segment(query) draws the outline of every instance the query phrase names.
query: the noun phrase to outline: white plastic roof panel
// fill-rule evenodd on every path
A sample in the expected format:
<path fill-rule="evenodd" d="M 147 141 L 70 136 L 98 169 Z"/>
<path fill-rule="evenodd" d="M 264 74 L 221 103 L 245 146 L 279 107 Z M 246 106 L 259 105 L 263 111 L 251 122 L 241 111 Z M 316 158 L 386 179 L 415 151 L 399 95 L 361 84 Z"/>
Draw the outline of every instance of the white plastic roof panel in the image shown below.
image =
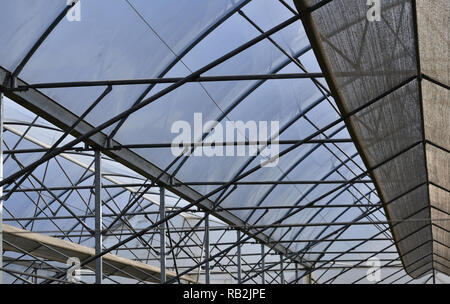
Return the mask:
<path fill-rule="evenodd" d="M 70 22 L 63 18 L 35 51 L 18 76 L 20 80 L 27 83 L 151 78 L 166 76 L 182 77 L 260 35 L 257 29 L 233 10 L 247 2 L 217 1 L 205 10 L 199 10 L 193 2 L 177 2 L 178 8 L 171 11 L 168 2 L 152 2 L 152 6 L 146 5 L 141 1 L 89 1 L 82 4 L 82 22 Z M 171 142 L 173 135 L 169 133 L 172 122 L 180 119 L 191 120 L 194 112 L 202 113 L 205 119 L 218 119 L 226 110 L 231 116 L 249 119 L 268 119 L 270 110 L 263 116 L 245 116 L 249 108 L 235 106 L 250 96 L 256 101 L 259 96 L 251 94 L 257 90 L 264 90 L 258 107 L 273 104 L 275 99 L 287 101 L 283 109 L 273 119 L 283 118 L 285 122 L 298 110 L 321 97 L 308 79 L 292 82 L 293 91 L 278 91 L 277 85 L 262 81 L 225 82 L 220 85 L 213 83 L 191 83 L 184 85 L 130 116 L 117 131 L 114 138 L 116 144 Z M 103 91 L 103 87 L 80 87 L 74 88 L 42 89 L 40 94 L 35 91 L 9 95 L 14 99 L 58 125 L 65 128 L 91 104 Z M 288 66 L 289 60 L 274 44 L 265 39 L 210 70 L 206 75 L 245 74 L 253 73 L 258 74 L 275 73 L 286 67 L 286 73 L 294 69 Z M 128 85 L 115 87 L 86 118 L 82 125 L 76 128 L 77 133 L 82 134 L 129 108 L 137 101 L 168 87 L 168 85 Z M 169 149 L 154 151 L 136 149 L 136 154 L 129 151 L 118 152 L 128 154 L 122 160 L 128 159 L 125 163 L 148 177 L 158 175 L 173 159 Z M 299 57 L 308 51 L 308 43 L 300 22 L 296 22 L 273 36 L 274 41 L 280 44 L 290 56 Z M 226 180 L 233 177 L 249 158 L 212 160 L 226 168 L 236 167 L 223 176 L 222 171 L 216 171 L 218 175 L 205 177 L 211 179 Z M 185 181 L 197 180 L 199 172 L 206 172 L 209 164 L 200 160 L 192 171 L 183 168 L 175 178 Z M 280 23 L 294 14 L 280 4 L 271 13 L 277 15 Z M 106 142 L 104 135 L 114 130 L 117 122 L 90 139 L 102 145 Z M 182 195 L 192 200 L 197 199 L 209 189 L 190 190 L 191 194 L 186 193 Z M 4 79 L 14 68 L 13 62 L 2 62 Z M 185 15 L 184 20 L 177 20 L 177 13 L 196 10 L 197 15 Z M 48 19 L 54 20 L 58 14 L 52 17 L 38 13 L 36 19 L 43 18 L 42 24 L 49 24 Z M 264 12 L 264 5 L 259 6 L 255 3 L 249 13 Z M 170 16 L 154 15 L 154 11 L 160 11 L 162 6 L 170 12 Z M 24 44 L 20 46 L 24 54 L 32 47 Z M 8 18 L 8 22 L 13 24 L 21 19 Z M 265 30 L 273 24 L 259 24 Z M 154 127 L 150 128 L 141 122 L 151 122 Z M 180 27 L 179 22 L 184 22 L 190 26 Z M 175 190 L 182 194 L 184 186 Z M 34 34 L 34 43 L 40 35 Z M 229 220 L 235 224 L 242 224 L 235 220 Z M 173 23 L 165 22 L 168 17 Z"/>

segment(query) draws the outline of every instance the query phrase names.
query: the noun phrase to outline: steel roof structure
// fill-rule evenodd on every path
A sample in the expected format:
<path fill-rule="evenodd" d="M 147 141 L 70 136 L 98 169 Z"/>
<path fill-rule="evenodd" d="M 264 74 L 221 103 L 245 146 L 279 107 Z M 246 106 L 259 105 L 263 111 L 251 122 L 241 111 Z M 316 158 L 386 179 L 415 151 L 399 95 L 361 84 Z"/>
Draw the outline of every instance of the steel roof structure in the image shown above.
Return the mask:
<path fill-rule="evenodd" d="M 322 0 L 154 0 L 61 0 L 1 1 L 0 6 L 0 47 L 1 130 L 0 226 L 1 280 L 5 283 L 282 283 L 449 283 L 450 133 L 449 0 L 381 0 L 380 20 L 368 20 L 368 1 Z M 278 121 L 280 135 L 269 133 L 271 142 L 262 143 L 244 131 L 237 140 L 214 142 L 224 123 Z M 182 120 L 194 126 L 196 116 L 213 123 L 193 135 L 193 140 L 179 156 L 173 154 L 173 124 Z M 255 151 L 250 155 L 225 156 L 196 153 L 204 148 Z M 371 279 L 373 266 L 380 268 L 378 279 Z M 276 156 L 267 152 L 277 146 Z"/>

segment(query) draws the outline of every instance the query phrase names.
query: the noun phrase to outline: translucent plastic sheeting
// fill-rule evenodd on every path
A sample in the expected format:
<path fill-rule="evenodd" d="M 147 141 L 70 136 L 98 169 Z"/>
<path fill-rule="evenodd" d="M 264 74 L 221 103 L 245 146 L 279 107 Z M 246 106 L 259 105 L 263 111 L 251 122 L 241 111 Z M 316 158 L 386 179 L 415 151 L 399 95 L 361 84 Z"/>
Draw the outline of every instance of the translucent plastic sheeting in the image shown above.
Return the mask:
<path fill-rule="evenodd" d="M 180 1 L 174 0 L 160 0 L 149 2 L 145 0 L 128 0 L 129 5 L 131 5 L 149 26 L 159 35 L 175 54 L 179 54 L 195 40 L 212 26 L 221 18 L 235 7 L 246 1 L 230 0 L 211 1 L 206 3 L 201 0 L 184 0 Z M 169 5 L 171 10 L 166 10 Z M 164 14 L 160 13 L 164 10 Z"/>
<path fill-rule="evenodd" d="M 301 81 L 287 81 L 281 80 L 264 83 L 232 111 L 229 116 L 232 121 L 245 121 L 249 120 L 260 121 L 266 121 L 275 120 L 280 122 L 281 138 L 287 139 L 298 138 L 305 138 L 317 130 L 303 117 L 299 119 L 307 108 L 321 100 L 321 104 L 316 105 L 313 110 L 306 115 L 320 127 L 327 122 L 338 117 L 332 110 L 329 105 L 322 106 L 325 102 L 323 97 L 315 97 L 321 95 L 309 80 Z M 195 157 L 189 159 L 177 175 L 186 181 L 191 176 L 195 176 L 201 180 L 229 180 L 237 172 L 235 168 L 239 168 L 245 159 L 238 161 L 221 157 Z M 243 180 L 275 180 L 284 170 L 272 170 L 275 168 L 263 168 Z M 280 163 L 286 167 L 293 163 L 289 156 L 292 152 L 280 159 Z M 209 168 L 218 168 L 217 170 L 210 170 L 198 173 L 197 169 L 205 164 Z M 260 163 L 262 159 L 258 157 L 245 167 L 251 168 Z M 303 147 L 297 148 L 295 154 L 301 157 Z M 261 109 L 261 104 L 266 100 L 270 100 L 265 107 Z M 240 204 L 247 200 L 243 197 L 237 200 Z M 254 192 L 245 191 L 246 195 L 254 196 Z M 279 146 L 280 152 L 289 146 Z M 307 96 L 315 90 L 314 97 Z M 328 155 L 324 152 L 322 159 Z M 232 195 L 236 194 L 239 190 L 238 188 Z M 223 205 L 228 205 L 227 200 Z M 304 174 L 303 178 L 309 178 Z M 208 189 L 208 185 L 202 188 Z M 318 155 L 317 159 L 322 158 Z M 228 168 L 224 170 L 219 168 Z"/>
<path fill-rule="evenodd" d="M 68 2 L 65 0 L 47 0 L 25 1 L 15 1 L 4 0 L 0 1 L 2 9 L 0 12 L 0 19 L 4 25 L 0 35 L 0 40 L 3 46 L 9 46 L 0 48 L 0 65 L 11 71 L 13 71 L 26 55 L 27 51 L 31 48 L 38 38 L 50 25 L 63 10 Z"/>
<path fill-rule="evenodd" d="M 248 81 L 195 84 L 188 84 L 168 94 L 149 106 L 131 115 L 118 132 L 115 138 L 122 143 L 126 143 L 137 140 L 147 142 L 170 142 L 177 135 L 170 132 L 172 123 L 178 120 L 184 120 L 193 125 L 194 113 L 202 113 L 203 121 L 216 120 L 224 114 L 233 110 L 227 118 L 234 121 L 235 114 L 243 110 L 247 111 L 245 121 L 256 118 L 254 108 L 244 107 L 248 100 L 254 100 L 253 104 L 262 109 L 272 104 L 276 105 L 278 100 L 293 101 L 284 108 L 284 112 L 280 112 L 279 107 L 274 114 L 272 120 L 277 120 L 277 113 L 283 113 L 290 107 L 290 113 L 295 113 L 292 109 L 296 105 L 293 93 L 302 89 L 312 88 L 310 82 L 300 80 L 294 81 L 286 80 L 285 84 L 296 83 L 295 87 L 290 91 L 283 92 L 278 90 L 271 93 L 275 98 L 269 98 L 272 96 L 265 96 L 261 99 L 257 99 L 259 90 L 266 92 L 270 91 L 264 87 L 273 88 L 272 81 L 265 82 L 252 94 L 247 96 L 259 82 L 255 81 Z M 286 58 L 283 54 L 267 41 L 263 41 L 236 56 L 235 61 L 227 61 L 217 68 L 224 67 L 219 71 L 214 71 L 214 75 L 263 73 L 279 72 L 279 67 L 285 64 Z M 159 159 L 151 159 L 157 164 L 168 157 L 166 153 L 155 151 L 152 158 L 156 157 Z M 197 49 L 204 51 L 210 49 L 215 44 L 203 42 L 191 51 L 195 53 Z M 156 121 L 155 125 L 149 130 L 145 124 L 139 123 L 144 120 L 151 121 Z M 273 53 L 272 56 L 263 60 L 257 59 L 260 53 Z M 229 19 L 217 29 L 220 33 L 221 28 L 233 21 Z M 228 40 L 230 33 L 226 31 L 226 36 L 217 40 Z M 297 50 L 303 49 L 306 45 L 298 45 Z M 303 104 L 307 105 L 309 101 L 305 96 Z M 220 35 L 214 31 L 210 36 Z M 241 103 L 244 105 L 236 107 L 237 103 Z M 199 58 L 205 58 L 200 53 Z M 165 113 L 163 117 L 159 113 Z M 251 37 L 246 37 L 243 41 Z M 310 94 L 315 94 L 312 90 Z"/>
<path fill-rule="evenodd" d="M 268 82 L 267 85 L 262 86 L 250 96 L 230 114 L 230 120 L 235 122 L 238 121 L 247 121 L 252 120 L 257 122 L 262 121 L 279 121 L 281 128 L 301 113 L 302 109 L 310 105 L 313 100 L 301 100 L 295 93 L 296 89 L 300 90 L 303 88 L 301 81 L 287 81 L 286 85 L 293 88 L 294 92 L 290 93 L 288 89 L 283 91 L 279 90 L 281 82 L 272 83 Z M 230 180 L 225 176 L 221 176 L 221 174 L 228 174 L 231 178 L 238 170 L 229 170 L 230 166 L 222 164 L 235 162 L 234 158 L 226 157 L 194 157 L 189 159 L 179 172 L 177 176 L 184 180 L 188 180 L 197 174 L 193 173 L 198 170 L 199 166 L 205 166 L 208 168 L 217 168 L 217 170 L 209 170 L 203 173 L 207 176 L 197 177 L 202 180 Z M 316 131 L 312 127 L 305 129 L 297 129 L 298 135 L 294 138 L 304 138 Z M 260 106 L 265 97 L 272 101 L 261 110 L 255 112 Z M 305 80 L 305 87 L 310 90 L 314 90 L 309 80 Z M 283 146 L 278 149 L 281 151 L 289 146 Z M 229 168 L 225 171 L 221 170 L 220 168 Z M 216 176 L 208 176 L 213 173 Z"/>
<path fill-rule="evenodd" d="M 19 77 L 29 83 L 92 80 L 133 79 L 157 77 L 184 77 L 259 35 L 258 26 L 264 31 L 293 16 L 292 12 L 279 2 L 253 1 L 241 10 L 256 22 L 257 28 L 237 12 L 221 23 L 221 18 L 233 11 L 242 1 L 215 1 L 206 5 L 199 1 L 177 1 L 176 5 L 168 1 L 97 1 L 82 1 L 81 22 L 70 22 L 64 17 L 31 58 Z M 175 135 L 170 132 L 172 122 L 180 120 L 192 121 L 194 112 L 202 113 L 204 120 L 220 119 L 229 120 L 279 120 L 282 127 L 286 126 L 285 139 L 302 139 L 339 118 L 339 113 L 325 99 L 310 79 L 295 80 L 244 81 L 188 83 L 129 116 L 117 131 L 114 138 L 119 144 L 156 143 L 170 143 Z M 275 43 L 265 39 L 210 70 L 204 75 L 257 74 L 302 72 L 300 68 L 290 62 L 289 56 L 296 58 L 315 73 L 319 71 L 301 23 L 297 21 L 271 36 Z M 320 147 L 306 156 L 311 147 L 306 145 L 282 157 L 278 167 L 263 169 L 245 180 L 304 179 L 351 178 L 365 170 L 359 158 L 341 171 L 342 175 L 329 175 L 342 161 L 357 152 L 353 145 L 340 145 L 343 152 L 330 144 L 330 150 Z M 270 186 L 238 187 L 222 204 L 226 207 L 270 203 L 303 204 L 316 198 L 333 187 L 329 185 L 311 186 L 277 186 L 269 193 Z M 245 169 L 260 163 L 261 158 L 235 157 L 231 158 L 190 158 L 180 167 L 175 177 L 182 181 L 228 181 Z M 135 102 L 148 97 L 165 88 L 168 84 L 154 85 L 129 85 L 117 87 L 87 116 L 86 122 L 95 127 L 132 106 Z M 85 88 L 45 89 L 40 91 L 71 112 L 79 116 L 103 91 L 102 87 Z M 135 153 L 163 170 L 174 158 L 169 149 L 134 149 Z M 338 215 L 333 212 L 326 213 L 307 211 L 290 218 L 288 222 L 329 220 Z M 303 237 L 299 231 L 305 231 L 307 236 L 314 238 L 322 233 L 320 228 L 292 229 L 288 237 Z M 287 213 L 283 210 L 270 213 L 261 223 L 268 224 Z M 315 103 L 317 107 L 294 123 L 296 117 Z M 200 195 L 208 193 L 213 187 L 194 187 Z M 350 220 L 358 214 L 346 211 L 341 220 Z M 340 130 L 332 129 L 319 137 L 335 136 L 334 131 L 341 136 Z M 16 46 L 25 53 L 32 44 L 31 37 L 29 43 Z M 287 229 L 269 230 L 279 239 Z M 10 61 L 1 64 L 11 70 L 15 63 L 5 56 Z M 55 17 L 37 13 L 38 18 L 49 18 L 48 25 Z M 102 132 L 109 134 L 118 125 L 117 123 Z M 214 31 L 197 41 L 199 37 L 214 27 Z M 43 9 L 44 5 L 42 1 L 35 9 Z M 181 59 L 177 56 L 190 49 Z M 370 190 L 358 185 L 364 193 Z M 351 194 L 340 199 L 352 199 Z M 248 217 L 249 213 L 235 213 Z M 34 33 L 34 42 L 40 36 Z M 222 194 L 218 194 L 211 199 L 216 199 Z M 343 128 L 343 123 L 335 127 Z"/>

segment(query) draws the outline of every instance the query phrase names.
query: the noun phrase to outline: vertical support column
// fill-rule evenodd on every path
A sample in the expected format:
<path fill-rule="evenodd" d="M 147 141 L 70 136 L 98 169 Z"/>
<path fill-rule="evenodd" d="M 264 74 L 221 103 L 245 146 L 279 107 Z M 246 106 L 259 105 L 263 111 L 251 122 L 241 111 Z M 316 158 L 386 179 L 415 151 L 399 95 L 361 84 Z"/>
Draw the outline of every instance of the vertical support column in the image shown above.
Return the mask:
<path fill-rule="evenodd" d="M 262 282 L 260 283 L 264 284 L 266 283 L 265 278 L 265 248 L 264 244 L 261 244 L 261 278 Z"/>
<path fill-rule="evenodd" d="M 305 283 L 308 284 L 312 284 L 313 282 L 312 276 L 312 272 L 310 272 L 306 275 L 305 279 Z"/>
<path fill-rule="evenodd" d="M 102 189 L 101 180 L 102 176 L 101 167 L 101 153 L 99 149 L 96 149 L 95 152 L 95 253 L 96 255 L 101 253 L 102 249 L 102 200 L 101 193 Z M 98 257 L 95 262 L 95 284 L 102 284 L 103 272 L 102 265 L 103 267 L 102 257 Z"/>
<path fill-rule="evenodd" d="M 3 93 L 0 93 L 0 180 L 3 180 L 3 117 L 4 112 L 3 109 Z M 3 267 L 3 233 L 2 229 L 3 221 L 3 200 L 0 199 L 0 263 L 0 267 Z M 2 284 L 3 272 L 4 271 L 0 270 L 0 284 Z M 0 186 L 0 198 L 3 196 L 3 186 Z"/>
<path fill-rule="evenodd" d="M 283 258 L 282 254 L 279 255 L 280 259 L 280 282 L 281 284 L 285 284 L 284 273 L 284 267 Z"/>
<path fill-rule="evenodd" d="M 35 275 L 32 280 L 33 284 L 37 284 L 38 282 L 37 273 L 38 275 L 38 268 L 36 267 L 35 269 L 34 267 L 32 273 Z"/>
<path fill-rule="evenodd" d="M 299 271 L 298 267 L 298 263 L 296 261 L 295 264 L 295 284 L 298 284 Z"/>
<path fill-rule="evenodd" d="M 205 282 L 206 284 L 210 284 L 210 260 L 209 262 L 210 254 L 210 242 L 209 217 L 209 213 L 206 213 L 205 216 L 205 261 L 206 259 L 205 268 Z"/>
<path fill-rule="evenodd" d="M 165 222 L 163 222 L 159 225 L 160 235 L 160 283 L 163 284 L 166 282 L 166 250 L 165 229 Z M 165 219 L 166 215 L 165 214 L 165 189 L 162 187 L 160 187 L 160 204 L 159 208 L 160 220 L 161 220 Z"/>
<path fill-rule="evenodd" d="M 238 284 L 240 284 L 242 283 L 241 268 L 242 268 L 241 261 L 241 247 L 240 243 L 237 247 L 237 278 Z M 237 231 L 237 241 L 238 243 L 241 237 L 241 232 L 239 231 Z"/>

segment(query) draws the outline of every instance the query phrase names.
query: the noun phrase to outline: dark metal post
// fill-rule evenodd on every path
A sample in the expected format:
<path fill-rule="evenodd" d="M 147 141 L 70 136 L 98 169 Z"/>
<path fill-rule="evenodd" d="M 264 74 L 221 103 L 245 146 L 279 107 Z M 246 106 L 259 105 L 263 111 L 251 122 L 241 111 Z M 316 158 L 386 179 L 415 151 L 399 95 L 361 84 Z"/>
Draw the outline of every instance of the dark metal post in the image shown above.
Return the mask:
<path fill-rule="evenodd" d="M 240 284 L 242 283 L 241 268 L 242 270 L 241 259 L 241 245 L 240 243 L 237 247 L 237 278 L 238 284 Z M 239 242 L 241 235 L 240 231 L 237 231 L 237 242 Z"/>
<path fill-rule="evenodd" d="M 166 282 L 166 251 L 165 230 L 165 222 L 161 222 L 159 226 L 160 234 L 160 283 L 163 284 Z M 159 208 L 160 216 L 160 220 L 164 219 L 166 217 L 165 212 L 165 189 L 162 187 L 160 187 L 160 204 Z"/>
<path fill-rule="evenodd" d="M 262 284 L 265 284 L 265 270 L 264 272 L 265 266 L 265 248 L 264 244 L 261 244 L 261 274 Z"/>
<path fill-rule="evenodd" d="M 102 249 L 102 202 L 101 193 L 102 189 L 101 182 L 102 175 L 101 168 L 101 153 L 99 149 L 96 149 L 95 152 L 95 205 L 95 251 L 96 255 L 101 253 Z M 102 264 L 102 255 L 96 259 L 95 264 L 95 284 L 102 284 L 103 273 Z"/>
<path fill-rule="evenodd" d="M 210 264 L 209 260 L 210 254 L 210 250 L 209 223 L 209 214 L 206 214 L 205 217 L 205 260 L 207 261 L 205 265 L 205 282 L 206 284 L 210 284 Z"/>
<path fill-rule="evenodd" d="M 312 276 L 312 271 L 310 272 L 306 275 L 305 280 L 306 284 L 312 284 L 313 281 Z"/>
<path fill-rule="evenodd" d="M 282 254 L 279 255 L 280 259 L 280 282 L 281 284 L 285 284 L 284 273 L 284 267 L 283 258 Z"/>

